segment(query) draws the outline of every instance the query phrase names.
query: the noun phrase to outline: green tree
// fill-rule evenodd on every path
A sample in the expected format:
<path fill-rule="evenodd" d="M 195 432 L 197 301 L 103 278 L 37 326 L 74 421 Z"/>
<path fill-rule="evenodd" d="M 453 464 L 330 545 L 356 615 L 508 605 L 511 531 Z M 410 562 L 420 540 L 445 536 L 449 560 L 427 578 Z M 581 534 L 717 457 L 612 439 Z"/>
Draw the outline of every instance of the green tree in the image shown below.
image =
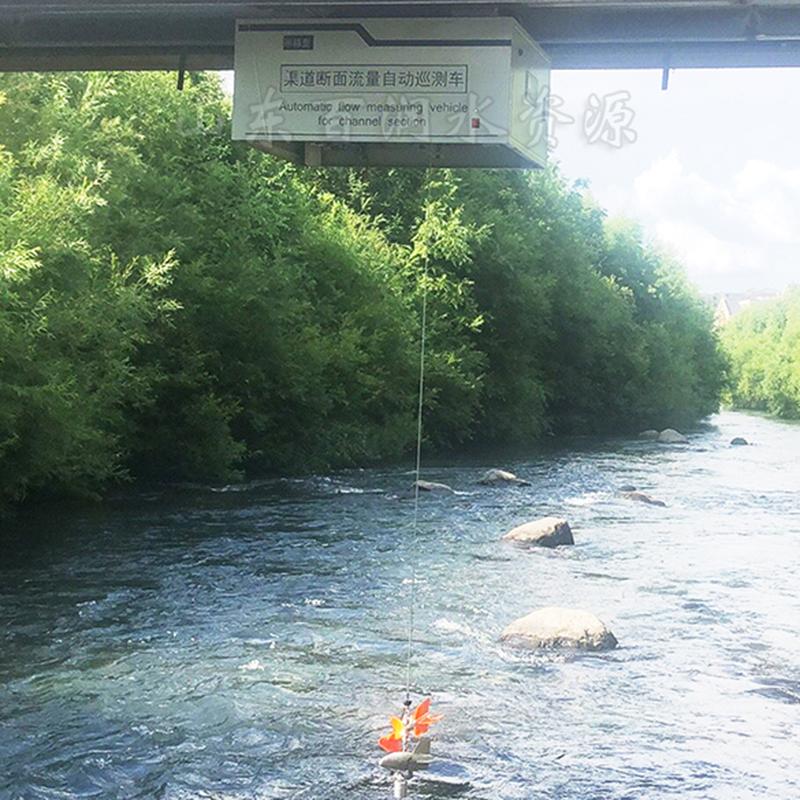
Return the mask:
<path fill-rule="evenodd" d="M 800 287 L 793 286 L 779 298 L 754 305 L 735 317 L 723 330 L 722 341 L 731 363 L 729 389 L 730 403 L 736 408 L 759 410 L 787 418 L 800 418 Z"/>
<path fill-rule="evenodd" d="M 106 201 L 102 191 L 109 177 L 103 163 L 79 153 L 65 128 L 52 124 L 47 137 L 35 126 L 31 106 L 41 102 L 43 93 L 54 101 L 43 114 L 55 114 L 54 105 L 66 105 L 64 84 L 54 83 L 49 93 L 43 91 L 44 78 L 12 77 L 0 110 L 0 311 L 0 503 L 22 499 L 30 490 L 42 489 L 73 494 L 96 494 L 108 480 L 125 475 L 124 446 L 127 429 L 124 408 L 144 402 L 150 386 L 134 365 L 136 350 L 148 338 L 148 327 L 158 319 L 169 317 L 175 308 L 167 296 L 173 263 L 169 252 L 157 259 L 136 259 L 123 264 L 109 248 L 92 246 L 85 232 Z M 29 125 L 26 138 L 19 138 L 19 122 Z"/>
<path fill-rule="evenodd" d="M 408 453 L 414 442 L 422 307 L 427 304 L 425 431 L 430 448 L 529 442 L 546 432 L 622 431 L 641 424 L 688 424 L 715 409 L 722 367 L 708 315 L 674 261 L 645 243 L 635 224 L 605 220 L 603 212 L 553 168 L 539 172 L 423 170 L 315 170 L 291 167 L 229 140 L 229 102 L 214 75 L 193 75 L 180 93 L 169 74 L 3 75 L 0 132 L 0 465 L 4 497 L 13 499 L 39 487 L 88 494 L 127 474 L 182 480 L 231 480 L 247 470 L 306 471 Z M 770 385 L 790 386 L 788 375 L 773 369 Z"/>

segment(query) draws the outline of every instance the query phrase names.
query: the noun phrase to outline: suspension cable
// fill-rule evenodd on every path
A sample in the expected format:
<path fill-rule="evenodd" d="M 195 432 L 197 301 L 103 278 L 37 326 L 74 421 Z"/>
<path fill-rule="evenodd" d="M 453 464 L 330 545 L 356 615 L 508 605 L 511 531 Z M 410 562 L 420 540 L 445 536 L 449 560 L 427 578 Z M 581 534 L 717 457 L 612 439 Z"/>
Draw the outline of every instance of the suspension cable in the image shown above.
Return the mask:
<path fill-rule="evenodd" d="M 421 327 L 419 369 L 416 453 L 414 495 L 414 502 L 411 557 L 411 577 L 409 595 L 409 611 L 406 690 L 406 703 L 410 703 L 411 678 L 414 638 L 414 620 L 416 585 L 416 564 L 414 558 L 417 551 L 417 543 L 419 532 L 419 506 L 423 417 L 424 382 L 427 324 L 428 256 L 426 255 L 423 261 Z"/>

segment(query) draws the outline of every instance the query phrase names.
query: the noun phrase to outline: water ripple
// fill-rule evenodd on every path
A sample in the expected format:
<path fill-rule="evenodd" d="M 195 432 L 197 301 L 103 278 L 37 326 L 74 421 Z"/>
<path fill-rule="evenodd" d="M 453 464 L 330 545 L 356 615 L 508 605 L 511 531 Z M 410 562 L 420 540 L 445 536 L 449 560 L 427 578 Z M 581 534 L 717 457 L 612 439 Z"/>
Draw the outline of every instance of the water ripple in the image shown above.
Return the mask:
<path fill-rule="evenodd" d="M 800 797 L 800 767 L 796 766 L 800 694 L 800 508 L 797 491 L 800 427 L 753 416 L 723 414 L 680 449 L 637 440 L 579 441 L 508 459 L 437 466 L 425 478 L 451 485 L 457 493 L 422 497 L 419 531 L 415 534 L 407 468 L 352 470 L 300 480 L 267 480 L 223 487 L 177 486 L 142 495 L 125 492 L 101 511 L 40 519 L 29 549 L 0 568 L 0 764 L 0 798 L 142 798 L 242 800 L 321 798 L 376 799 L 392 795 L 388 778 L 377 765 L 376 739 L 405 696 L 409 576 L 417 574 L 412 689 L 433 696 L 443 719 L 433 744 L 439 758 L 428 775 L 415 779 L 411 796 L 439 798 L 613 800 L 676 797 L 686 800 Z M 498 643 L 499 632 L 512 619 L 545 604 L 584 607 L 608 622 L 620 641 L 620 649 L 604 654 L 514 652 Z M 575 548 L 520 550 L 498 540 L 507 530 L 536 516 L 566 515 L 575 531 Z M 531 488 L 493 489 L 475 483 L 490 466 L 504 466 L 531 481 Z M 626 484 L 667 502 L 666 508 L 630 503 L 616 494 Z M 735 434 L 757 443 L 752 448 L 729 448 Z"/>

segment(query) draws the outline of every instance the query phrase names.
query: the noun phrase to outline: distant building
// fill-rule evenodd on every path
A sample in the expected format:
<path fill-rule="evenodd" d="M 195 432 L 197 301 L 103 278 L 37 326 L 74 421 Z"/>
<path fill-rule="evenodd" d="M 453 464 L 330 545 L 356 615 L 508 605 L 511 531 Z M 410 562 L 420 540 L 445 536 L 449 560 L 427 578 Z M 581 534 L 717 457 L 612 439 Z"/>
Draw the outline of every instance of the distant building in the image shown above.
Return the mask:
<path fill-rule="evenodd" d="M 712 302 L 715 307 L 714 318 L 716 327 L 722 327 L 738 314 L 754 304 L 777 298 L 780 293 L 772 289 L 759 290 L 752 289 L 742 293 L 723 293 L 712 298 Z"/>

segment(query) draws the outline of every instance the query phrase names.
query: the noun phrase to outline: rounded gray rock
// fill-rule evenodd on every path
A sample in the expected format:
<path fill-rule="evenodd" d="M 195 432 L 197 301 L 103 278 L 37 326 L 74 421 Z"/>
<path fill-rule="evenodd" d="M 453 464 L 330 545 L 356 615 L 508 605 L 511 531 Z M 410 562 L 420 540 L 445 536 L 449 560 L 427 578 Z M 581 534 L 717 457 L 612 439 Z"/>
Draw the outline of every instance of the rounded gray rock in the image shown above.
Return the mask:
<path fill-rule="evenodd" d="M 745 446 L 749 444 L 745 438 L 739 437 L 735 437 L 730 443 L 731 446 Z"/>
<path fill-rule="evenodd" d="M 438 492 L 453 493 L 454 490 L 448 485 L 441 483 L 422 480 L 417 480 L 412 485 L 412 491 L 416 488 L 418 488 L 420 492 Z"/>
<path fill-rule="evenodd" d="M 505 470 L 495 469 L 490 469 L 478 480 L 478 484 L 498 486 L 501 485 L 508 485 L 531 486 L 529 482 L 519 478 L 514 474 Z"/>
<path fill-rule="evenodd" d="M 659 432 L 654 429 L 649 429 L 639 433 L 639 438 L 649 440 L 657 440 L 659 437 Z"/>
<path fill-rule="evenodd" d="M 659 442 L 670 444 L 684 444 L 689 442 L 688 438 L 679 432 L 671 428 L 667 428 L 660 433 L 658 437 Z"/>
<path fill-rule="evenodd" d="M 639 502 L 656 506 L 666 507 L 666 503 L 664 501 L 653 498 L 644 493 L 636 491 L 620 491 L 619 494 L 622 498 L 636 502 Z"/>
<path fill-rule="evenodd" d="M 544 517 L 516 527 L 504 535 L 503 539 L 526 545 L 549 547 L 574 544 L 573 536 L 567 520 L 555 517 Z"/>
<path fill-rule="evenodd" d="M 564 647 L 590 651 L 610 650 L 618 645 L 617 639 L 604 623 L 592 613 L 578 609 L 547 607 L 535 611 L 513 622 L 505 628 L 500 637 L 500 641 L 513 645 L 531 649 Z"/>

